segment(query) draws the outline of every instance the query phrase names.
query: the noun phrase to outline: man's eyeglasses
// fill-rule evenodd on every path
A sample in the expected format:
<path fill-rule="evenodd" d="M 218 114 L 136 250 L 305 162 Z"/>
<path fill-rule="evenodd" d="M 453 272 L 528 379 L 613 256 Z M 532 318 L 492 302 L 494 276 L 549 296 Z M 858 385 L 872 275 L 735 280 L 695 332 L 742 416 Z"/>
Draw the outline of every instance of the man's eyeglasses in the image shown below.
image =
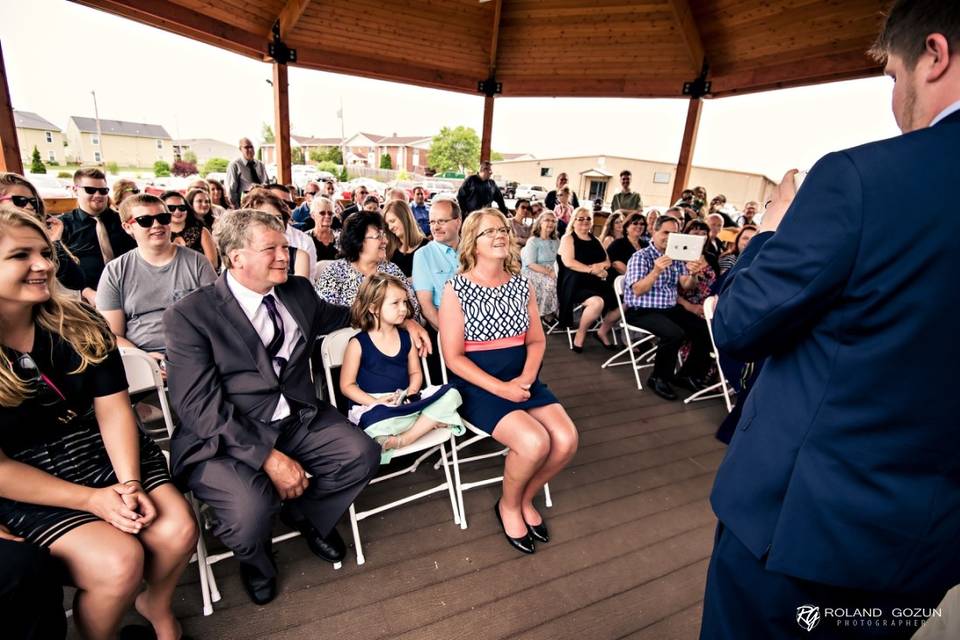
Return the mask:
<path fill-rule="evenodd" d="M 429 220 L 429 226 L 432 227 L 445 225 L 453 220 L 453 218 L 446 219 L 435 219 Z"/>
<path fill-rule="evenodd" d="M 27 207 L 28 205 L 35 211 L 39 211 L 39 202 L 38 198 L 30 196 L 9 195 L 0 196 L 0 201 L 11 201 L 16 207 L 23 208 Z"/>
<path fill-rule="evenodd" d="M 89 195 L 99 194 L 105 196 L 109 194 L 109 188 L 105 187 L 101 188 L 89 186 L 82 186 L 81 188 Z"/>
<path fill-rule="evenodd" d="M 173 204 L 166 204 L 167 208 L 171 213 L 177 211 L 183 212 L 185 213 L 189 211 L 189 207 L 185 204 L 181 204 L 177 205 Z"/>
<path fill-rule="evenodd" d="M 246 150 L 246 149 L 250 149 L 251 150 L 255 148 L 251 145 L 245 145 L 240 148 Z"/>
<path fill-rule="evenodd" d="M 144 215 L 134 218 L 134 221 L 140 226 L 144 228 L 151 228 L 155 221 L 164 226 L 169 225 L 173 216 L 169 213 L 159 213 L 154 215 Z"/>
<path fill-rule="evenodd" d="M 508 236 L 510 231 L 508 227 L 500 227 L 496 228 L 491 228 L 481 232 L 478 235 L 478 237 L 489 238 L 496 236 Z"/>

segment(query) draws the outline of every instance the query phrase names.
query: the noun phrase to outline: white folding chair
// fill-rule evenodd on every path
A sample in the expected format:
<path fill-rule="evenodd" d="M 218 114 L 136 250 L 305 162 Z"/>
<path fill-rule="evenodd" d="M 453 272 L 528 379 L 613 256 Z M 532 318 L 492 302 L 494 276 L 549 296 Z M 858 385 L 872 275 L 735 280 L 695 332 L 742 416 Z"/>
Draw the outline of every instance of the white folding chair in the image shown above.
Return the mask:
<path fill-rule="evenodd" d="M 467 439 L 452 447 L 454 459 L 454 471 L 456 482 L 457 500 L 460 516 L 460 528 L 467 529 L 467 520 L 464 506 L 463 491 L 503 481 L 503 475 L 498 476 L 472 482 L 462 482 L 459 465 L 469 462 L 496 457 L 504 457 L 509 453 L 509 448 L 505 447 L 499 451 L 473 456 L 459 460 L 458 466 L 456 457 L 459 450 L 481 441 L 492 436 L 463 419 L 463 423 L 472 435 Z M 439 349 L 440 340 L 438 335 L 438 346 L 442 379 L 444 384 L 448 383 L 448 372 L 443 355 L 442 349 Z M 549 485 L 547 482 L 544 486 L 545 505 L 548 509 L 553 506 Z M 446 464 L 446 460 L 440 460 L 434 466 L 435 470 L 442 464 Z M 421 456 L 418 463 L 427 456 Z"/>
<path fill-rule="evenodd" d="M 618 302 L 621 317 L 620 324 L 623 334 L 625 348 L 612 356 L 602 364 L 602 368 L 606 368 L 628 364 L 627 360 L 620 360 L 625 355 L 629 355 L 629 363 L 633 370 L 638 390 L 643 389 L 639 373 L 640 369 L 653 366 L 652 358 L 655 353 L 656 347 L 649 343 L 655 339 L 655 335 L 646 330 L 631 324 L 627 321 L 623 301 L 623 291 L 624 275 L 619 275 L 614 282 L 614 287 Z M 649 347 L 644 353 L 638 355 L 636 352 L 637 348 L 645 344 Z M 641 339 L 634 341 L 632 334 L 638 334 Z"/>
<path fill-rule="evenodd" d="M 174 425 L 165 387 L 158 362 L 141 349 L 119 347 L 129 388 L 131 394 L 154 391 L 158 394 L 164 421 L 168 436 L 172 438 Z M 203 604 L 203 614 L 207 616 L 213 614 L 212 602 L 220 601 L 220 595 L 209 564 L 204 538 L 199 535 L 195 554 L 190 561 L 197 561 L 200 579 Z M 199 524 L 200 518 L 198 505 L 191 493 L 187 496 Z M 169 466 L 169 453 L 164 451 L 168 459 Z"/>
<path fill-rule="evenodd" d="M 729 414 L 732 410 L 733 402 L 731 397 L 733 393 L 726 380 L 720 364 L 720 357 L 714 339 L 712 328 L 712 322 L 715 311 L 717 296 L 709 296 L 703 303 L 704 315 L 710 337 L 712 350 L 711 355 L 714 359 L 718 370 L 719 381 L 714 384 L 696 392 L 684 400 L 685 404 L 695 401 L 723 397 Z"/>
<path fill-rule="evenodd" d="M 358 523 L 366 518 L 438 492 L 448 491 L 454 523 L 459 524 L 460 518 L 454 483 L 451 479 L 445 446 L 450 445 L 452 456 L 452 464 L 456 472 L 458 465 L 455 436 L 452 429 L 444 427 L 433 430 L 411 444 L 393 451 L 393 458 L 399 457 L 428 450 L 428 454 L 439 448 L 445 481 L 430 488 L 383 505 L 363 511 L 357 511 L 354 504 L 350 505 L 349 512 L 358 565 L 364 564 L 365 558 L 362 549 Z M 321 346 L 321 351 L 328 394 L 331 404 L 335 404 L 335 390 L 332 373 L 334 369 L 342 366 L 344 353 L 349 340 L 356 334 L 356 330 L 347 328 L 330 333 Z M 375 484 L 416 471 L 421 461 L 422 456 L 406 468 L 374 478 L 369 484 Z M 425 359 L 420 359 L 425 382 L 428 386 L 431 382 Z"/>

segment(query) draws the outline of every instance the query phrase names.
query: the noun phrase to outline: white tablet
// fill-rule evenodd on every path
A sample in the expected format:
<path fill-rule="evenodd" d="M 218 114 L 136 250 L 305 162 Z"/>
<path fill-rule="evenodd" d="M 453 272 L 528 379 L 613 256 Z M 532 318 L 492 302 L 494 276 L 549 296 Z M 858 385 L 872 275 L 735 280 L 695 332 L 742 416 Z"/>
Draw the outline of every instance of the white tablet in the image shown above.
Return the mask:
<path fill-rule="evenodd" d="M 701 256 L 702 252 L 707 236 L 699 235 L 691 235 L 679 233 L 671 233 L 668 235 L 666 255 L 674 260 L 685 262 L 697 261 Z"/>

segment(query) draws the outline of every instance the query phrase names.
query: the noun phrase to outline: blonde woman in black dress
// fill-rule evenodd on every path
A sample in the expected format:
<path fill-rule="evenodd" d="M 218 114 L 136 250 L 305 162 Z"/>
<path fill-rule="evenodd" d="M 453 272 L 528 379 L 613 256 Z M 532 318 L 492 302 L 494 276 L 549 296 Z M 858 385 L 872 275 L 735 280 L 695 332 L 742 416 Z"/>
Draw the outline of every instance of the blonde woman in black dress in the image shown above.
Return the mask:
<path fill-rule="evenodd" d="M 59 290 L 55 274 L 54 249 L 39 222 L 23 210 L 0 210 L 0 518 L 14 535 L 48 549 L 64 565 L 77 592 L 73 610 L 77 629 L 85 639 L 115 638 L 122 615 L 133 601 L 160 640 L 178 640 L 182 630 L 171 610 L 172 594 L 196 543 L 197 529 L 190 507 L 170 480 L 164 458 L 158 447 L 138 431 L 131 408 L 123 366 L 115 340 L 104 320 L 92 308 L 72 300 Z M 148 588 L 137 595 L 144 580 Z"/>

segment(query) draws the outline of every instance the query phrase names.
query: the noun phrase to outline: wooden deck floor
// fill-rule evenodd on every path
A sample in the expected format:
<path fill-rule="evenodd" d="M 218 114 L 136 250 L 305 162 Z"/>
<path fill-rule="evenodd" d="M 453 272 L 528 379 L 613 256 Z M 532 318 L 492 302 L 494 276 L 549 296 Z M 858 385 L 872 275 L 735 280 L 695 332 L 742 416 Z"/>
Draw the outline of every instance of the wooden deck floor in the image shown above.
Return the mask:
<path fill-rule="evenodd" d="M 223 597 L 211 617 L 202 617 L 195 564 L 185 574 L 174 605 L 188 634 L 204 639 L 463 639 L 480 640 L 498 638 L 603 640 L 609 638 L 696 639 L 705 577 L 715 523 L 707 498 L 725 448 L 712 435 L 725 411 L 717 400 L 688 404 L 664 401 L 647 391 L 637 392 L 628 366 L 604 371 L 599 366 L 606 356 L 591 339 L 583 355 L 568 352 L 564 336 L 550 336 L 542 378 L 553 388 L 580 430 L 580 449 L 571 466 L 551 483 L 555 507 L 544 511 L 553 541 L 528 557 L 517 553 L 504 541 L 491 510 L 500 489 L 495 485 L 469 491 L 465 498 L 470 528 L 462 530 L 453 524 L 447 494 L 440 494 L 360 523 L 367 563 L 357 567 L 352 552 L 339 572 L 312 556 L 299 538 L 276 546 L 281 591 L 274 602 L 263 608 L 250 604 L 239 582 L 237 563 L 230 559 L 214 566 Z M 366 490 L 360 504 L 368 506 L 440 480 L 441 474 L 427 465 L 415 474 Z M 466 466 L 466 479 L 493 475 L 503 462 L 498 458 Z M 339 530 L 349 542 L 349 524 L 344 519 Z"/>

